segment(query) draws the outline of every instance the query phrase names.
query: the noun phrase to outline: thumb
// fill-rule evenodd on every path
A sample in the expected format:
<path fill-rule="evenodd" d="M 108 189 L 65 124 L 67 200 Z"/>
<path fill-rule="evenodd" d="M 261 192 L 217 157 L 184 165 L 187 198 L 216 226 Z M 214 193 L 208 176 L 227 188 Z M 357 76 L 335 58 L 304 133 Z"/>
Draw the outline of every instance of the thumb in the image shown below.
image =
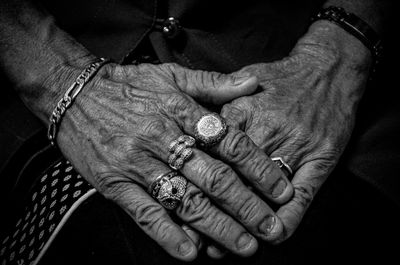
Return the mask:
<path fill-rule="evenodd" d="M 284 230 L 283 237 L 277 239 L 275 243 L 279 243 L 290 237 L 295 231 L 301 222 L 314 197 L 326 179 L 333 168 L 333 163 L 322 160 L 315 160 L 305 164 L 297 170 L 292 180 L 294 190 L 294 194 L 292 199 L 278 209 L 276 214 L 281 220 L 284 226 Z"/>
<path fill-rule="evenodd" d="M 216 72 L 211 72 L 199 70 L 191 70 L 175 64 L 171 64 L 170 66 L 177 85 L 180 90 L 194 98 L 196 100 L 200 102 L 217 105 L 225 103 L 239 97 L 251 94 L 257 89 L 258 81 L 256 77 L 245 71 L 240 71 L 229 74 L 224 74 Z"/>

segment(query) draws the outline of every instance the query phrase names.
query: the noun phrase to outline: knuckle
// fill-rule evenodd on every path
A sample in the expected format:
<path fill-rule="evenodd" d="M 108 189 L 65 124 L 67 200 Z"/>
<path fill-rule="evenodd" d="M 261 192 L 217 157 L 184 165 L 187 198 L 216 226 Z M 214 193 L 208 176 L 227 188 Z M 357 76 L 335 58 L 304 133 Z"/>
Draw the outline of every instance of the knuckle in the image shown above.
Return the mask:
<path fill-rule="evenodd" d="M 247 126 L 253 118 L 253 113 L 252 106 L 251 102 L 249 98 L 245 96 L 235 100 L 231 103 L 224 105 L 221 111 L 221 116 L 225 118 L 228 125 L 232 126 L 234 128 L 238 128 L 243 131 L 247 131 Z"/>
<path fill-rule="evenodd" d="M 323 158 L 318 159 L 318 163 L 315 164 L 315 169 L 317 172 L 321 172 L 325 173 L 330 172 L 335 165 L 336 165 L 338 158 L 336 155 L 337 154 L 327 153 L 325 151 L 325 157 Z M 327 177 L 326 175 L 325 177 Z"/>
<path fill-rule="evenodd" d="M 158 66 L 163 67 L 169 69 L 172 71 L 173 71 L 180 68 L 180 66 L 176 63 L 170 62 L 172 63 L 164 63 Z"/>
<path fill-rule="evenodd" d="M 176 230 L 173 224 L 169 222 L 168 223 L 165 219 L 161 219 L 157 221 L 155 221 L 154 227 L 157 235 L 160 240 L 164 242 L 172 243 L 171 240 L 176 233 Z"/>
<path fill-rule="evenodd" d="M 222 199 L 230 194 L 234 187 L 237 183 L 237 179 L 234 174 L 233 170 L 229 167 L 221 163 L 215 163 L 207 168 L 204 175 L 207 176 L 204 178 L 205 186 L 207 190 L 211 195 L 216 197 L 216 199 Z"/>
<path fill-rule="evenodd" d="M 163 207 L 158 203 L 139 197 L 130 189 L 130 185 L 126 178 L 122 176 L 106 174 L 97 175 L 96 179 L 99 191 L 105 198 L 115 202 L 129 212 L 137 223 L 142 227 L 148 231 L 158 232 L 161 223 L 159 223 L 167 218 L 165 218 L 166 213 Z"/>
<path fill-rule="evenodd" d="M 226 104 L 222 107 L 221 112 L 221 116 L 226 119 L 227 124 L 231 125 L 229 126 L 237 127 L 244 119 L 245 114 L 244 113 L 241 109 L 231 103 L 230 104 Z"/>
<path fill-rule="evenodd" d="M 260 212 L 260 203 L 254 198 L 250 197 L 240 203 L 238 207 L 237 217 L 244 225 L 248 225 L 252 223 L 257 220 Z"/>
<path fill-rule="evenodd" d="M 159 119 L 150 119 L 145 123 L 143 124 L 142 129 L 142 133 L 144 137 L 152 139 L 152 140 L 156 139 L 160 139 L 163 137 L 167 130 L 165 122 Z"/>
<path fill-rule="evenodd" d="M 229 237 L 230 233 L 232 230 L 232 223 L 230 219 L 225 216 L 216 213 L 215 215 L 208 217 L 211 218 L 212 222 L 210 222 L 210 231 L 218 238 L 224 238 Z"/>
<path fill-rule="evenodd" d="M 135 209 L 134 216 L 137 223 L 141 226 L 151 231 L 155 231 L 157 232 L 160 227 L 164 222 L 163 223 L 164 218 L 160 218 L 164 215 L 164 210 L 160 204 L 154 203 L 141 200 L 137 200 L 130 203 L 134 204 L 133 208 Z"/>
<path fill-rule="evenodd" d="M 300 206 L 303 211 L 310 205 L 313 199 L 315 192 L 315 187 L 314 189 L 311 185 L 305 184 L 301 184 L 303 185 L 294 185 L 294 190 L 295 196 L 294 194 L 293 200 L 296 204 Z"/>
<path fill-rule="evenodd" d="M 125 178 L 122 176 L 117 174 L 107 173 L 97 173 L 99 174 L 95 174 L 94 179 L 96 187 L 103 196 L 107 199 L 119 202 L 120 201 L 122 202 L 126 192 L 127 191 L 129 187 L 128 186 L 124 181 Z"/>
<path fill-rule="evenodd" d="M 270 176 L 272 176 L 274 169 L 274 168 L 273 164 L 262 159 L 253 159 L 251 165 L 251 171 L 254 172 L 253 181 L 257 184 L 261 186 L 262 186 L 266 183 L 272 181 L 268 181 Z"/>
<path fill-rule="evenodd" d="M 192 185 L 188 186 L 179 208 L 177 210 L 177 214 L 184 216 L 186 221 L 190 223 L 194 223 L 203 218 L 211 207 L 211 202 L 204 194 L 200 189 L 196 188 Z"/>
<path fill-rule="evenodd" d="M 212 206 L 210 201 L 199 189 L 192 187 L 187 190 L 187 194 L 183 199 L 181 205 L 178 209 L 177 213 L 186 223 L 202 227 L 210 234 L 215 236 L 218 238 L 222 238 L 227 236 L 232 225 L 228 217 L 222 214 L 217 208 Z"/>
<path fill-rule="evenodd" d="M 236 130 L 228 133 L 222 142 L 221 146 L 222 150 L 221 151 L 227 160 L 233 163 L 238 164 L 242 163 L 252 156 L 256 150 L 254 148 L 250 148 L 252 145 L 251 139 L 242 131 Z"/>
<path fill-rule="evenodd" d="M 240 105 L 236 104 L 236 101 L 234 105 L 233 103 L 226 104 L 222 107 L 221 112 L 221 116 L 225 117 L 227 119 L 235 119 L 235 118 L 244 116 L 244 111 L 241 107 Z"/>
<path fill-rule="evenodd" d="M 190 113 L 192 113 L 195 109 L 195 105 L 193 101 L 183 95 L 179 93 L 174 93 L 168 98 L 166 103 L 167 109 L 169 113 L 176 117 L 185 116 L 186 116 Z"/>

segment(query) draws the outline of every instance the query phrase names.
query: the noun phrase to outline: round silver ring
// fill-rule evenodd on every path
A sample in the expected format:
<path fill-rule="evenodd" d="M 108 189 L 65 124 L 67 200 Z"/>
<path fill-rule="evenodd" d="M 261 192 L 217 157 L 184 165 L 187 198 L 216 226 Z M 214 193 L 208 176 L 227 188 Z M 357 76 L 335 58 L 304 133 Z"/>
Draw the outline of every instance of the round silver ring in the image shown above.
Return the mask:
<path fill-rule="evenodd" d="M 170 167 L 174 170 L 178 170 L 182 168 L 185 162 L 185 161 L 189 160 L 193 153 L 192 147 L 195 145 L 195 140 L 193 137 L 186 135 L 182 135 L 175 140 L 171 142 L 169 146 L 169 150 L 170 154 L 168 158 L 168 163 Z"/>
<path fill-rule="evenodd" d="M 150 185 L 149 190 L 150 195 L 155 199 L 165 208 L 169 210 L 173 210 L 178 207 L 186 191 L 187 184 L 187 180 L 182 176 L 178 175 L 178 173 L 174 171 L 161 175 Z"/>
<path fill-rule="evenodd" d="M 194 128 L 195 138 L 200 144 L 202 146 L 207 148 L 212 146 L 218 143 L 224 138 L 227 133 L 227 126 L 225 120 L 216 113 L 210 113 L 202 116 L 196 123 Z"/>
<path fill-rule="evenodd" d="M 270 159 L 275 162 L 281 170 L 285 172 L 286 176 L 290 176 L 293 175 L 293 171 L 289 165 L 280 157 L 274 157 Z"/>

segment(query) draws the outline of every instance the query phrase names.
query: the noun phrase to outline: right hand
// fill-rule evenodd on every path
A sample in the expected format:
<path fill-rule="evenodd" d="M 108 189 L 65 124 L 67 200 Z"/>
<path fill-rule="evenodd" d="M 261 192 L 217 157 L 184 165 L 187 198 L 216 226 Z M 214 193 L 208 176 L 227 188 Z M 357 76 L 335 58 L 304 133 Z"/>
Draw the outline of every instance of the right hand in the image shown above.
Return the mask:
<path fill-rule="evenodd" d="M 236 74 L 226 75 L 210 72 L 188 70 L 175 64 L 127 66 L 109 64 L 102 67 L 96 75 L 86 86 L 63 118 L 57 138 L 58 144 L 62 152 L 80 174 L 85 178 L 101 193 L 121 206 L 147 234 L 155 240 L 171 255 L 182 260 L 191 260 L 196 257 L 197 249 L 187 229 L 183 229 L 172 221 L 166 210 L 144 190 L 159 176 L 172 170 L 167 165 L 169 143 L 184 134 L 193 135 L 193 126 L 202 115 L 209 112 L 192 99 L 215 104 L 222 104 L 239 96 L 251 93 L 257 88 L 257 78 L 248 76 L 240 76 Z M 257 242 L 253 235 L 268 241 L 278 237 L 282 231 L 282 225 L 269 206 L 249 189 L 239 178 L 233 169 L 247 177 L 252 185 L 274 202 L 283 203 L 289 199 L 293 191 L 290 183 L 279 169 L 243 132 L 230 128 L 225 138 L 212 149 L 213 154 L 224 162 L 218 160 L 198 149 L 193 148 L 193 155 L 180 171 L 189 182 L 185 196 L 175 213 L 185 224 L 209 237 L 225 248 L 241 256 L 251 255 L 257 248 Z M 286 180 L 287 186 L 278 196 L 272 197 L 274 184 L 282 178 Z M 231 163 L 232 168 L 225 163 Z"/>

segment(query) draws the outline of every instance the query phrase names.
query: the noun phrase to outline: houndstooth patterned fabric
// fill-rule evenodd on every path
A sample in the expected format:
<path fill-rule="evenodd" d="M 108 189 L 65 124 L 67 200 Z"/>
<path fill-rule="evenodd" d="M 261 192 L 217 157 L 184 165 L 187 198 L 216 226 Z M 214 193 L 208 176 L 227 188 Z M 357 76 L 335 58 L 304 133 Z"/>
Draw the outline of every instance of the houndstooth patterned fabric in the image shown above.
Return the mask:
<path fill-rule="evenodd" d="M 15 224 L 14 230 L 9 233 L 7 237 L 2 240 L 0 254 L 1 265 L 12 264 L 34 264 L 36 260 L 46 244 L 56 232 L 55 230 L 71 207 L 83 196 L 93 188 L 76 172 L 68 161 L 62 160 L 53 166 L 44 174 L 38 179 L 30 193 L 30 200 L 23 213 Z"/>

